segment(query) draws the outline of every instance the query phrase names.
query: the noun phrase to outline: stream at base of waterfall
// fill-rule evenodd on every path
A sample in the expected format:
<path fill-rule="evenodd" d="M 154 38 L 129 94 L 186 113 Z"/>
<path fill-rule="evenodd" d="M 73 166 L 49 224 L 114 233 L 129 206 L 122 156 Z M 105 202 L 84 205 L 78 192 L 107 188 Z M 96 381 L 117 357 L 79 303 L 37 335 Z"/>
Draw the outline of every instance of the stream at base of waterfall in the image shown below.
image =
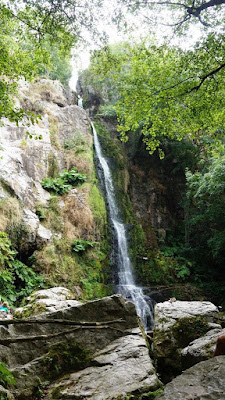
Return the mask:
<path fill-rule="evenodd" d="M 102 154 L 101 146 L 93 123 L 91 122 L 93 134 L 95 150 L 96 154 L 102 174 L 103 182 L 105 189 L 108 206 L 108 210 L 113 229 L 113 233 L 117 243 L 117 267 L 118 283 L 115 291 L 134 303 L 138 315 L 142 320 L 145 330 L 151 329 L 153 325 L 153 318 L 150 298 L 144 294 L 142 288 L 135 285 L 132 264 L 129 255 L 125 226 L 119 215 L 119 209 L 116 201 L 114 188 L 110 169 L 106 159 Z"/>

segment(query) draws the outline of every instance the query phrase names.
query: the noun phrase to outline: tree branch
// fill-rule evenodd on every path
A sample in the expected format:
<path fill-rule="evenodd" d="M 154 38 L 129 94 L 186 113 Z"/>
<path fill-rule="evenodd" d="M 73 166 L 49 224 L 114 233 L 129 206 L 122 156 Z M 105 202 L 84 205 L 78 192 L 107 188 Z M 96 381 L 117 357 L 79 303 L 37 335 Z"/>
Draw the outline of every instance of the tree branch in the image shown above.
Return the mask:
<path fill-rule="evenodd" d="M 185 93 L 183 94 L 188 94 L 194 91 L 196 91 L 197 92 L 203 84 L 207 78 L 212 77 L 221 70 L 225 67 L 225 63 L 221 64 L 220 66 L 213 70 L 201 77 L 199 77 L 200 81 L 200 83 Z"/>
<path fill-rule="evenodd" d="M 187 14 L 188 15 L 184 16 L 182 21 L 173 25 L 173 24 L 170 26 L 175 26 L 181 24 L 185 22 L 189 19 L 188 17 L 192 16 L 198 18 L 199 22 L 204 26 L 209 27 L 211 25 L 202 20 L 200 16 L 201 12 L 209 8 L 225 4 L 225 0 L 210 0 L 196 7 L 195 5 L 195 1 L 193 1 L 192 6 L 187 6 L 186 4 L 179 2 L 169 1 L 151 1 L 145 0 L 147 1 L 137 1 L 132 3 L 128 3 L 128 7 L 133 7 L 137 6 L 137 9 L 140 5 L 147 6 L 153 6 L 157 5 L 162 6 L 175 6 L 179 7 L 184 8 Z"/>
<path fill-rule="evenodd" d="M 102 326 L 117 323 L 127 322 L 121 318 L 120 319 L 102 322 L 94 321 L 86 322 L 88 321 L 77 321 L 60 319 L 42 320 L 37 319 L 33 319 L 15 320 L 17 319 L 11 320 L 0 320 L 0 325 L 24 324 L 52 324 L 54 324 L 73 325 L 86 326 Z"/>
<path fill-rule="evenodd" d="M 27 336 L 23 336 L 11 338 L 0 339 L 0 345 L 4 345 L 6 346 L 13 343 L 26 342 L 30 342 L 40 340 L 44 340 L 54 338 L 63 335 L 69 334 L 81 329 L 108 329 L 115 330 L 119 332 L 123 332 L 124 331 L 107 325 L 101 326 L 91 325 L 89 326 L 78 326 L 72 329 L 62 331 L 57 333 L 44 335 Z"/>

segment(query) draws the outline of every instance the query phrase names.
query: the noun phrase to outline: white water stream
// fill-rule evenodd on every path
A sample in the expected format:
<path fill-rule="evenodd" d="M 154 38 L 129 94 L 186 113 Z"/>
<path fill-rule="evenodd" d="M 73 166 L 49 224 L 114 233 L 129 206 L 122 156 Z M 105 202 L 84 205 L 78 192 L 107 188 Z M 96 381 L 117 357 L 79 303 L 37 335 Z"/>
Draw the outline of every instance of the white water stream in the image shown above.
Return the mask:
<path fill-rule="evenodd" d="M 118 279 L 117 292 L 127 299 L 132 301 L 135 305 L 137 313 L 140 317 L 142 319 L 145 330 L 152 328 L 153 320 L 152 312 L 144 294 L 142 288 L 136 286 L 134 280 L 132 264 L 129 256 L 128 249 L 125 227 L 119 216 L 119 210 L 116 201 L 113 183 L 109 166 L 105 158 L 102 154 L 100 143 L 93 123 L 91 123 L 93 131 L 94 143 L 97 159 L 98 157 L 99 164 L 103 173 L 105 190 L 108 203 L 109 214 L 114 230 L 115 237 L 118 245 L 118 266 L 117 264 Z"/>
<path fill-rule="evenodd" d="M 82 98 L 78 96 L 78 107 L 83 108 L 83 99 Z"/>

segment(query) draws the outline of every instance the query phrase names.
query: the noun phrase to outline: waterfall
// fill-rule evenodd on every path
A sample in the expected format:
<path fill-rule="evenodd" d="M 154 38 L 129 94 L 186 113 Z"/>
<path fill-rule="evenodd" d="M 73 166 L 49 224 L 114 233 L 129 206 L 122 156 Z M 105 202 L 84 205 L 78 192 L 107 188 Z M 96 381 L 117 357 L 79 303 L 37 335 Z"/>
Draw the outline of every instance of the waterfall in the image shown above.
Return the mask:
<path fill-rule="evenodd" d="M 78 98 L 78 107 L 83 108 L 83 100 L 79 95 Z"/>
<path fill-rule="evenodd" d="M 119 209 L 116 202 L 114 187 L 109 166 L 106 160 L 102 154 L 101 146 L 93 123 L 91 122 L 93 133 L 95 150 L 102 172 L 108 206 L 109 214 L 112 224 L 113 230 L 117 244 L 117 261 L 118 283 L 115 290 L 124 297 L 132 301 L 135 305 L 137 313 L 142 320 L 145 330 L 152 328 L 153 324 L 153 319 L 152 312 L 144 294 L 142 288 L 136 286 L 134 280 L 133 270 L 128 251 L 128 247 L 125 227 L 119 215 Z"/>

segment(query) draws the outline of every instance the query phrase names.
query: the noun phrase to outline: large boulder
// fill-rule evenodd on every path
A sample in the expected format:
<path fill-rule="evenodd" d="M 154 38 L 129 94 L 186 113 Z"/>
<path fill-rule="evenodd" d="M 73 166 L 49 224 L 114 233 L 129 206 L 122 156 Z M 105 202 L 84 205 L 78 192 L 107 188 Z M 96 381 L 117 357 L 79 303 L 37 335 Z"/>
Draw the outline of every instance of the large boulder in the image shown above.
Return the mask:
<path fill-rule="evenodd" d="M 208 332 L 202 337 L 193 341 L 186 347 L 181 351 L 182 363 L 183 369 L 186 369 L 196 364 L 201 361 L 206 360 L 212 357 L 214 352 L 217 339 L 219 335 L 225 334 L 225 329 L 222 330 L 220 326 L 216 327 Z"/>
<path fill-rule="evenodd" d="M 208 360 L 203 361 L 187 370 L 173 380 L 165 386 L 164 394 L 156 398 L 158 400 L 224 400 L 225 396 L 224 382 L 225 368 L 225 356 L 219 356 Z"/>
<path fill-rule="evenodd" d="M 76 305 L 52 312 L 45 313 L 25 320 L 0 321 L 0 362 L 5 362 L 16 378 L 16 388 L 13 392 L 16 398 L 30 400 L 39 387 L 47 381 L 51 381 L 68 372 L 73 372 L 89 366 L 94 355 L 115 340 L 127 335 L 129 330 L 138 327 L 138 320 L 134 305 L 118 295 L 84 303 L 76 303 Z"/>
<path fill-rule="evenodd" d="M 155 370 L 149 357 L 147 346 L 139 328 L 129 331 L 127 335 L 116 340 L 111 343 L 93 357 L 92 362 L 93 365 L 78 372 L 69 375 L 52 385 L 49 389 L 49 393 L 45 399 L 58 399 L 73 398 L 97 400 L 101 400 L 126 399 L 130 396 L 145 392 L 154 391 L 159 388 L 161 384 L 156 374 Z"/>
<path fill-rule="evenodd" d="M 54 287 L 52 288 L 43 290 L 35 291 L 26 299 L 27 303 L 24 307 L 17 308 L 14 312 L 14 316 L 18 318 L 24 318 L 35 315 L 45 313 L 52 312 L 81 304 L 75 299 L 75 295 L 69 289 L 62 287 Z"/>
<path fill-rule="evenodd" d="M 216 306 L 209 302 L 191 301 L 177 301 L 171 302 L 167 301 L 163 303 L 158 303 L 155 308 L 155 320 L 153 340 L 153 349 L 154 357 L 157 361 L 158 370 L 161 375 L 163 380 L 167 382 L 182 371 L 183 367 L 181 360 L 181 351 L 191 342 L 196 339 L 205 335 L 208 331 L 212 329 L 212 323 L 218 323 L 218 310 Z"/>

